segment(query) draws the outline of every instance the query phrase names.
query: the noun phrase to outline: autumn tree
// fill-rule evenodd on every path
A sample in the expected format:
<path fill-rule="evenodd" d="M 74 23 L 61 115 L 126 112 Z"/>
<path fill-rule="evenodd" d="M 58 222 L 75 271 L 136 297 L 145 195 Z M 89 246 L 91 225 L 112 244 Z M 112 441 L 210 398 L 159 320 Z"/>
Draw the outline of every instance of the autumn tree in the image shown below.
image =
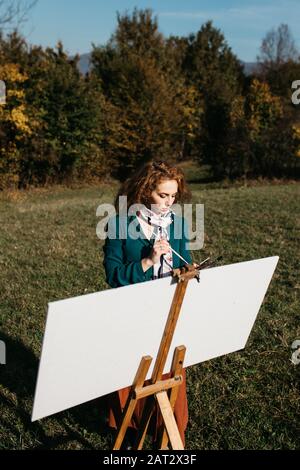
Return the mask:
<path fill-rule="evenodd" d="M 0 65 L 0 75 L 6 84 L 6 103 L 0 106 L 0 120 L 1 124 L 0 131 L 0 189 L 18 186 L 22 167 L 22 150 L 27 140 L 31 135 L 33 131 L 35 123 L 31 120 L 28 114 L 23 85 L 27 78 L 26 74 L 21 74 L 18 65 L 8 63 Z"/>
<path fill-rule="evenodd" d="M 76 177 L 98 177 L 103 175 L 107 169 L 101 147 L 102 126 L 102 93 L 79 73 L 77 65 L 78 57 L 70 59 L 59 42 L 56 49 L 49 48 L 45 50 L 39 46 L 28 46 L 22 37 L 15 32 L 0 40 L 0 64 L 5 64 L 9 61 L 14 61 L 18 63 L 18 70 L 27 77 L 22 84 L 22 91 L 27 114 L 31 123 L 37 123 L 31 130 L 30 136 L 22 142 L 22 158 L 19 167 L 19 185 L 36 184 L 61 181 Z M 13 105 L 10 101 L 7 106 Z"/>
<path fill-rule="evenodd" d="M 35 155 L 40 156 L 39 163 L 35 162 L 35 166 L 40 166 L 41 173 L 50 180 L 63 180 L 74 177 L 77 173 L 83 176 L 85 170 L 97 177 L 103 173 L 103 157 L 100 150 L 101 134 L 100 124 L 101 106 L 101 94 L 91 87 L 89 80 L 81 76 L 77 66 L 78 56 L 70 59 L 64 50 L 62 44 L 58 43 L 56 49 L 48 48 L 44 50 L 35 47 L 30 50 L 27 67 L 30 71 L 28 85 L 26 92 L 28 101 L 39 111 L 43 124 L 33 143 L 36 147 Z"/>
<path fill-rule="evenodd" d="M 167 53 L 165 40 L 159 31 L 156 18 L 152 18 L 151 10 L 140 11 L 135 9 L 132 15 L 117 15 L 118 27 L 106 47 L 94 47 L 92 55 L 93 73 L 101 82 L 104 94 L 114 109 L 114 121 L 112 125 L 113 131 L 108 133 L 111 137 L 110 159 L 115 163 L 116 174 L 124 178 L 134 168 L 144 161 L 155 158 L 174 159 L 182 158 L 186 147 L 187 140 L 193 138 L 193 133 L 198 117 L 194 111 L 195 103 L 197 99 L 197 90 L 191 84 L 187 87 L 183 76 L 174 69 Z"/>
<path fill-rule="evenodd" d="M 262 42 L 260 49 L 260 53 L 257 59 L 261 68 L 265 73 L 271 69 L 278 69 L 281 65 L 291 61 L 296 63 L 299 59 L 299 52 L 296 47 L 294 38 L 287 24 L 282 24 L 276 29 L 271 29 L 266 35 Z"/>
<path fill-rule="evenodd" d="M 260 176 L 271 177 L 295 176 L 299 170 L 299 161 L 298 154 L 300 141 L 296 129 L 287 123 L 284 117 L 283 104 L 281 98 L 272 94 L 269 85 L 254 78 L 245 94 L 235 97 L 230 108 L 227 137 L 224 143 L 224 152 L 220 160 L 216 162 L 221 170 L 223 176 L 227 176 L 232 179 L 239 177 L 247 178 Z"/>
<path fill-rule="evenodd" d="M 296 47 L 295 41 L 291 32 L 287 24 L 281 24 L 277 29 L 273 29 L 268 32 L 262 42 L 260 49 L 260 54 L 257 58 L 258 62 L 258 66 L 255 75 L 262 80 L 266 81 L 269 85 L 273 94 L 283 97 L 285 106 L 285 113 L 291 115 L 292 111 L 291 94 L 291 85 L 293 81 L 298 79 L 300 75 L 300 54 Z M 296 108 L 293 113 L 296 114 Z"/>
<path fill-rule="evenodd" d="M 192 34 L 188 37 L 187 44 L 181 45 L 185 50 L 182 67 L 187 83 L 194 86 L 203 98 L 204 106 L 204 111 L 201 115 L 201 123 L 196 134 L 192 152 L 200 163 L 204 162 L 210 164 L 215 176 L 221 176 L 223 171 L 222 161 L 224 157 L 224 142 L 226 141 L 230 116 L 231 104 L 235 97 L 241 94 L 243 81 L 242 67 L 238 59 L 232 52 L 220 30 L 216 29 L 210 21 L 203 25 L 196 34 Z"/>

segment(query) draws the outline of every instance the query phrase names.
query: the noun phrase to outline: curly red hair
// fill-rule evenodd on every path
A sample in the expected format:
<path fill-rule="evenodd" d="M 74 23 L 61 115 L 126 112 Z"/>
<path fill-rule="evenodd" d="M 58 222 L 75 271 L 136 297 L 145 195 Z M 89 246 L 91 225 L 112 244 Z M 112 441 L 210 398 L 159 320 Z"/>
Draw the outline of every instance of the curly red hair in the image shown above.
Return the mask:
<path fill-rule="evenodd" d="M 116 209 L 118 206 L 119 196 L 127 195 L 127 208 L 134 204 L 143 204 L 146 206 L 150 206 L 151 202 L 151 194 L 156 188 L 158 184 L 165 180 L 175 180 L 178 185 L 178 191 L 174 202 L 182 202 L 191 198 L 191 194 L 187 187 L 183 171 L 178 167 L 170 165 L 162 161 L 153 161 L 142 165 L 134 174 L 123 183 L 116 197 L 115 203 Z"/>

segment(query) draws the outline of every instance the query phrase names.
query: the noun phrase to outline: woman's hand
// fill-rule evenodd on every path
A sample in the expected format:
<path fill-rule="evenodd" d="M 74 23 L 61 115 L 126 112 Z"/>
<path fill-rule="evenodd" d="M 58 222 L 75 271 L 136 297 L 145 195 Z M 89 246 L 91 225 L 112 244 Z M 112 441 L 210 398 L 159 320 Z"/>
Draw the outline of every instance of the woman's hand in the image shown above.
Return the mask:
<path fill-rule="evenodd" d="M 158 263 L 160 260 L 161 255 L 167 254 L 170 250 L 170 245 L 168 241 L 164 239 L 160 239 L 155 242 L 149 256 L 149 258 L 152 262 L 154 264 Z"/>
<path fill-rule="evenodd" d="M 160 239 L 162 240 L 157 240 L 154 244 L 152 249 L 148 257 L 143 259 L 142 261 L 142 265 L 144 272 L 146 271 L 155 264 L 159 262 L 160 260 L 161 255 L 168 253 L 170 250 L 170 245 L 168 241 L 164 239 Z"/>

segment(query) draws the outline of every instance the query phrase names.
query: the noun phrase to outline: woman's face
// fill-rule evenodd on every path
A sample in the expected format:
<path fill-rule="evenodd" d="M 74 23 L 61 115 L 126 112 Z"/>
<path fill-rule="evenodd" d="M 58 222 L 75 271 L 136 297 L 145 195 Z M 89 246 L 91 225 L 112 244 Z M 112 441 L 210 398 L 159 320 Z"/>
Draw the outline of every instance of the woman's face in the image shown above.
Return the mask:
<path fill-rule="evenodd" d="M 178 184 L 176 180 L 162 180 L 156 187 L 154 191 L 152 191 L 151 196 L 150 205 L 151 203 L 151 208 L 154 212 L 163 213 L 168 211 L 174 202 L 176 194 L 178 190 Z"/>

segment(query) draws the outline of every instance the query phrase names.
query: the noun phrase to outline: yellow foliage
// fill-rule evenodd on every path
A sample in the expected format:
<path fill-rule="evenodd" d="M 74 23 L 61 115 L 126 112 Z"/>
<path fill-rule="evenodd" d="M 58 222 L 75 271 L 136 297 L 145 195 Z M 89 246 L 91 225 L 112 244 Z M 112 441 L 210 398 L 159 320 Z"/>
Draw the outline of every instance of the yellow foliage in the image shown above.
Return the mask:
<path fill-rule="evenodd" d="M 12 109 L 11 114 L 12 120 L 16 128 L 20 131 L 26 134 L 30 135 L 32 132 L 28 124 L 29 120 L 25 113 L 25 107 L 23 104 L 19 106 Z"/>
<path fill-rule="evenodd" d="M 19 182 L 20 164 L 20 149 L 32 132 L 30 119 L 26 107 L 25 94 L 23 85 L 27 78 L 26 74 L 21 73 L 18 65 L 9 63 L 0 66 L 0 79 L 4 81 L 6 86 L 6 103 L 0 106 L 0 121 L 2 124 L 3 133 L 1 137 L 0 160 L 0 189 L 6 187 L 14 186 Z"/>
<path fill-rule="evenodd" d="M 8 64 L 0 65 L 0 79 L 5 81 L 6 85 L 7 95 L 6 104 L 0 107 L 0 119 L 9 124 L 17 140 L 22 140 L 23 135 L 24 133 L 24 137 L 31 134 L 31 129 L 29 123 L 29 118 L 26 113 L 25 96 L 24 90 L 21 85 L 27 80 L 27 76 L 19 71 L 19 66 L 15 64 L 10 63 Z"/>
<path fill-rule="evenodd" d="M 248 96 L 248 102 L 249 126 L 250 132 L 253 136 L 257 134 L 262 130 L 267 128 L 275 122 L 275 121 L 283 116 L 283 108 L 280 97 L 272 95 L 268 84 L 255 79 L 254 79 L 251 84 Z"/>
<path fill-rule="evenodd" d="M 292 127 L 292 128 L 294 132 L 295 137 L 300 139 L 300 124 L 299 127 L 295 125 Z"/>
<path fill-rule="evenodd" d="M 11 100 L 11 99 L 15 98 L 19 100 L 22 100 L 25 96 L 24 90 L 17 90 L 9 89 L 6 94 L 7 96 L 7 101 Z"/>
<path fill-rule="evenodd" d="M 6 82 L 18 83 L 22 83 L 27 80 L 28 76 L 24 73 L 20 73 L 19 68 L 20 67 L 16 64 L 10 63 L 6 63 L 8 64 L 0 65 L 0 74 L 1 80 L 3 80 Z"/>
<path fill-rule="evenodd" d="M 294 138 L 298 141 L 299 145 L 299 147 L 297 151 L 296 152 L 296 156 L 299 157 L 300 157 L 300 123 L 299 126 L 295 125 L 292 127 L 293 131 Z"/>

